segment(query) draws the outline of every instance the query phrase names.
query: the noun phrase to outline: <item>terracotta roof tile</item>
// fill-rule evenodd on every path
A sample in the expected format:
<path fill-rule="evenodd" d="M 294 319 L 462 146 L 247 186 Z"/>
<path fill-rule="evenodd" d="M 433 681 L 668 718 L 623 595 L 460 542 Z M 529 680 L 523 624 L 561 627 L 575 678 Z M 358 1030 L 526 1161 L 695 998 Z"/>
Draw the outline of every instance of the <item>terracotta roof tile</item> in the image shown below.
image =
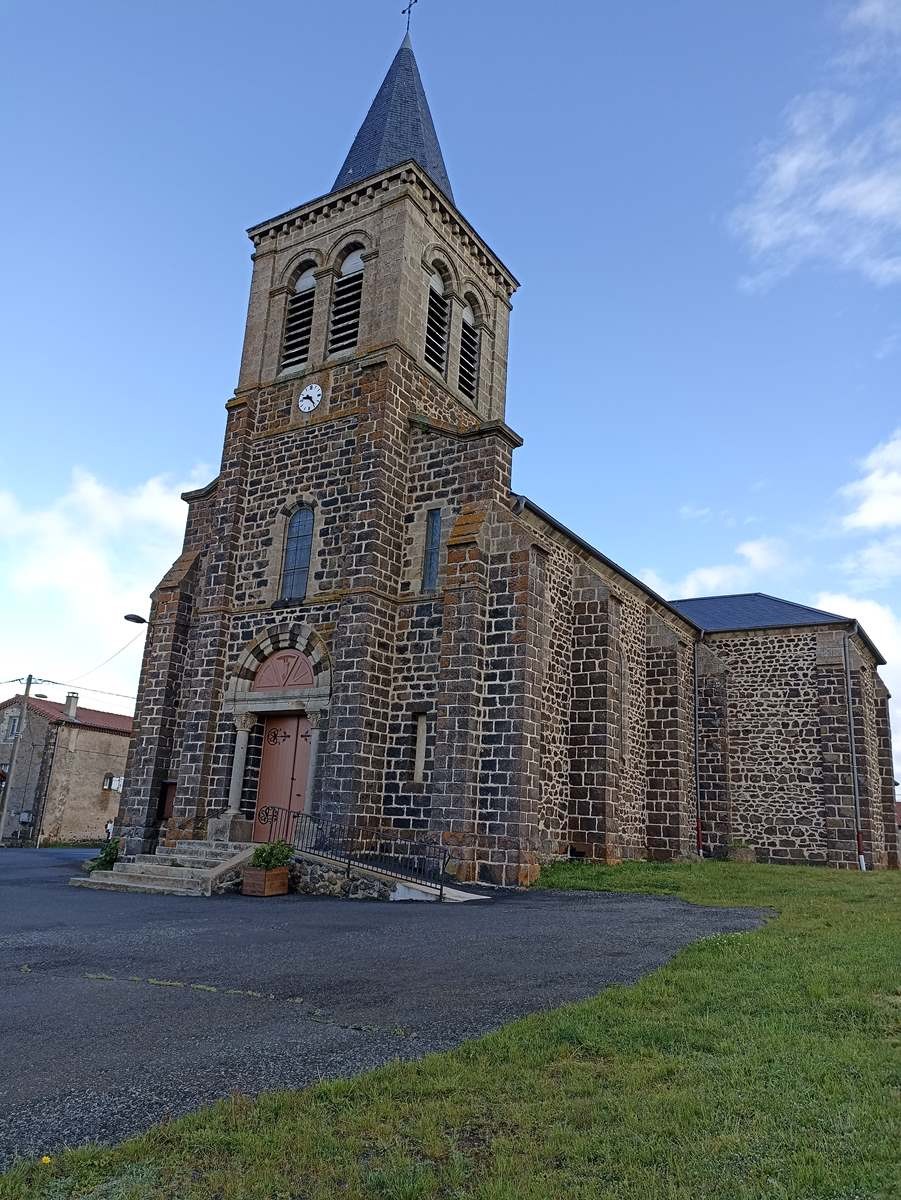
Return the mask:
<path fill-rule="evenodd" d="M 63 723 L 92 728 L 125 735 L 131 735 L 133 727 L 133 717 L 84 707 L 79 704 L 74 721 L 66 716 L 64 704 L 29 696 L 28 703 L 29 709 L 42 715 L 53 721 L 62 721 Z M 20 694 L 0 703 L 0 709 L 15 703 L 22 705 L 24 696 Z"/>

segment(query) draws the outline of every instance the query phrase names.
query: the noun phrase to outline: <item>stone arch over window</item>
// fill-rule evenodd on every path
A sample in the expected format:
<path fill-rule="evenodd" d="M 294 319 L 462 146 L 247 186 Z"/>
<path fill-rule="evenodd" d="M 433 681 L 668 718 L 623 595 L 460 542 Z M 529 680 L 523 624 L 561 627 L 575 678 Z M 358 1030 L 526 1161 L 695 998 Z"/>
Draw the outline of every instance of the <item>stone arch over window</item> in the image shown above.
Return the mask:
<path fill-rule="evenodd" d="M 461 320 L 458 371 L 458 385 L 461 393 L 469 400 L 477 405 L 479 392 L 482 329 L 484 324 L 484 311 L 476 294 L 471 291 L 464 292 Z"/>
<path fill-rule="evenodd" d="M 362 305 L 363 285 L 365 270 L 365 246 L 362 242 L 353 241 L 344 244 L 336 260 L 336 277 L 333 291 L 329 333 L 328 350 L 330 355 L 354 349 L 358 345 Z"/>
<path fill-rule="evenodd" d="M 316 263 L 311 260 L 305 260 L 294 270 L 290 285 L 290 292 L 286 307 L 281 353 L 280 369 L 304 366 L 309 358 L 317 288 Z"/>
<path fill-rule="evenodd" d="M 241 651 L 229 685 L 226 710 L 236 715 L 248 712 L 284 711 L 321 712 L 328 707 L 332 685 L 331 663 L 325 642 L 312 626 L 304 622 L 270 626 Z"/>
<path fill-rule="evenodd" d="M 442 375 L 446 375 L 448 363 L 448 350 L 450 333 L 451 301 L 453 293 L 453 278 L 448 267 L 441 259 L 436 258 L 431 264 L 431 269 L 428 278 L 428 295 L 426 319 L 424 356 L 427 363 Z"/>

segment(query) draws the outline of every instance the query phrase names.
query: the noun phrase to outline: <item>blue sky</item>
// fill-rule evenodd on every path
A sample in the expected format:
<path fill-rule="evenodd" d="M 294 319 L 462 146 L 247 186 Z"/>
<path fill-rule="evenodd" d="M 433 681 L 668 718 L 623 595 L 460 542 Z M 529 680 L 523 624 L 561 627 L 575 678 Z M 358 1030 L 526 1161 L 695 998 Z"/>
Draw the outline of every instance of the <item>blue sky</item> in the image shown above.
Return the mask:
<path fill-rule="evenodd" d="M 514 485 L 614 558 L 671 596 L 761 589 L 857 615 L 893 662 L 888 678 L 901 688 L 901 0 L 701 0 L 551 5 L 510 0 L 421 0 L 414 17 L 414 42 L 460 208 L 522 281 L 512 323 L 508 421 L 526 440 L 516 459 Z M 216 474 L 226 402 L 235 385 L 250 269 L 245 227 L 327 191 L 402 36 L 401 0 L 353 0 L 327 5 L 285 0 L 158 0 L 150 6 L 111 0 L 3 0 L 0 29 L 8 53 L 0 81 L 0 121 L 7 162 L 0 211 L 6 233 L 0 315 L 5 450 L 0 484 L 0 569 L 4 581 L 0 680 L 32 670 L 55 679 L 116 692 L 134 693 L 140 643 L 95 672 L 131 635 L 120 614 L 147 608 L 147 594 L 178 551 L 183 514 L 177 491 Z"/>

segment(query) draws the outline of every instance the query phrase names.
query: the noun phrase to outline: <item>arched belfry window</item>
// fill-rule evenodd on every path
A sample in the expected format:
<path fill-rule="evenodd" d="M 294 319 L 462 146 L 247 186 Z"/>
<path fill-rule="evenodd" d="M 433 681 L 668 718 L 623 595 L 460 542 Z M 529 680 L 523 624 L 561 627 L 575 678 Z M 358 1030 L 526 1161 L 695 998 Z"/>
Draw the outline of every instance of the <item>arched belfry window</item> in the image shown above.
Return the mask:
<path fill-rule="evenodd" d="M 315 299 L 316 283 L 313 267 L 303 271 L 297 279 L 287 305 L 281 363 L 281 369 L 298 366 L 305 364 L 309 356 Z"/>
<path fill-rule="evenodd" d="M 460 391 L 470 400 L 475 402 L 478 396 L 479 376 L 480 344 L 481 337 L 477 315 L 471 303 L 467 302 L 463 308 L 462 319 L 458 378 Z"/>
<path fill-rule="evenodd" d="M 333 354 L 355 348 L 358 342 L 361 310 L 364 264 L 361 250 L 354 250 L 345 257 L 334 289 L 329 340 L 329 353 Z"/>
<path fill-rule="evenodd" d="M 450 309 L 450 305 L 445 282 L 441 274 L 437 270 L 430 276 L 425 343 L 425 358 L 428 363 L 443 375 L 446 371 Z"/>
<path fill-rule="evenodd" d="M 281 599 L 300 601 L 306 597 L 311 557 L 313 530 L 313 510 L 308 507 L 301 507 L 292 515 L 288 524 L 284 555 L 282 578 Z"/>

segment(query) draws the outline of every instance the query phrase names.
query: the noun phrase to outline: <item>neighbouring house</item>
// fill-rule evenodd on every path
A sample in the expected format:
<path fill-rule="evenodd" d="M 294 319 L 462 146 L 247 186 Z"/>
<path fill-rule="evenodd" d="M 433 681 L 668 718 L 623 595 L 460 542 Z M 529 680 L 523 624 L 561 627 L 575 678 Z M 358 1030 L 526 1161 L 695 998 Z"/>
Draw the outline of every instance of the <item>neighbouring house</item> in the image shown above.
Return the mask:
<path fill-rule="evenodd" d="M 129 740 L 133 724 L 131 717 L 79 706 L 79 695 L 70 692 L 63 703 L 19 695 L 0 703 L 0 772 L 6 777 L 0 843 L 95 840 L 104 836 L 107 822 L 116 817 L 123 786 Z M 13 749 L 18 738 L 18 749 L 14 760 Z"/>
<path fill-rule="evenodd" d="M 522 440 L 506 422 L 508 322 L 517 280 L 457 207 L 410 41 L 405 39 L 330 191 L 250 228 L 254 268 L 238 387 L 228 402 L 221 473 L 189 494 L 184 550 L 154 592 L 121 818 L 130 855 L 184 838 L 250 840 L 332 818 L 387 848 L 424 838 L 444 842 L 458 879 L 528 884 L 548 858 L 574 856 L 605 861 L 725 853 L 738 842 L 751 846 L 760 861 L 876 867 L 898 866 L 888 699 L 878 650 L 853 618 L 759 595 L 668 601 L 511 487 L 512 458 Z M 593 402 L 591 344 L 546 349 L 585 360 L 585 387 L 569 397 L 545 387 L 559 420 L 578 438 L 580 410 Z M 597 455 L 634 454 L 636 489 L 623 503 L 641 504 L 641 447 L 603 444 Z M 544 198 L 551 227 L 559 194 L 551 187 Z"/>

